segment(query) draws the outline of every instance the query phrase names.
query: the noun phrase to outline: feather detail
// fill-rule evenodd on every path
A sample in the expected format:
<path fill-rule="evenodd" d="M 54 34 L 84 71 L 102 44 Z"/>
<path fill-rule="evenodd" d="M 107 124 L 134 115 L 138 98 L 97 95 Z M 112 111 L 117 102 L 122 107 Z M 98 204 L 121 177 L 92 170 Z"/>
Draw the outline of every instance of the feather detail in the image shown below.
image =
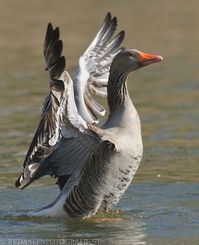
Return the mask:
<path fill-rule="evenodd" d="M 103 97 L 107 97 L 107 86 L 110 67 L 112 61 L 116 54 L 122 50 L 120 47 L 125 35 L 124 31 L 122 31 L 112 38 L 116 30 L 117 26 L 117 18 L 115 17 L 112 18 L 110 13 L 108 13 L 105 18 L 103 23 L 100 29 L 95 37 L 89 46 L 80 58 L 78 66 L 75 74 L 74 81 L 74 87 L 75 101 L 79 113 L 86 122 L 90 124 L 94 123 L 98 123 L 98 116 L 105 115 L 105 109 L 100 105 L 95 103 L 93 98 L 87 93 L 92 94 L 93 90 L 97 96 Z"/>
<path fill-rule="evenodd" d="M 63 46 L 61 40 L 59 40 L 59 29 L 58 27 L 54 29 L 51 24 L 48 24 L 44 45 L 44 55 L 47 69 L 49 73 L 51 81 L 50 82 L 50 91 L 49 95 L 45 99 L 39 124 L 28 151 L 23 164 L 23 172 L 15 183 L 16 187 L 23 188 L 32 182 L 36 178 L 40 177 L 39 174 L 41 171 L 41 169 L 45 169 L 43 162 L 54 151 L 54 147 L 56 143 L 60 140 L 60 112 L 61 114 L 60 105 L 63 97 L 64 87 L 63 81 L 58 79 L 64 71 L 65 65 L 65 58 L 61 55 Z"/>

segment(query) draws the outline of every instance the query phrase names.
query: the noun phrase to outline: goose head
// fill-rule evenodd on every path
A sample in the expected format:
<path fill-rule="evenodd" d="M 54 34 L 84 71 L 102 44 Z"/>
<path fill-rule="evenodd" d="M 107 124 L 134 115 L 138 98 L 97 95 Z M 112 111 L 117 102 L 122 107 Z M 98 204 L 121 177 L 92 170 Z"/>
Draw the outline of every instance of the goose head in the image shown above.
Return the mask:
<path fill-rule="evenodd" d="M 141 68 L 150 64 L 162 61 L 163 59 L 161 56 L 157 55 L 148 54 L 135 49 L 127 49 L 129 50 L 124 50 L 117 54 L 114 59 L 112 63 L 111 70 L 114 71 L 118 71 L 119 73 L 123 73 L 127 75 L 130 72 Z"/>
<path fill-rule="evenodd" d="M 111 65 L 109 79 L 107 88 L 108 94 L 108 103 L 110 112 L 110 116 L 121 104 L 123 104 L 126 99 L 128 96 L 128 90 L 126 86 L 127 77 L 129 73 L 133 71 L 141 68 L 150 64 L 162 61 L 162 57 L 158 55 L 147 54 L 138 50 L 134 49 L 130 49 L 128 50 L 124 50 L 118 53 L 114 58 Z"/>

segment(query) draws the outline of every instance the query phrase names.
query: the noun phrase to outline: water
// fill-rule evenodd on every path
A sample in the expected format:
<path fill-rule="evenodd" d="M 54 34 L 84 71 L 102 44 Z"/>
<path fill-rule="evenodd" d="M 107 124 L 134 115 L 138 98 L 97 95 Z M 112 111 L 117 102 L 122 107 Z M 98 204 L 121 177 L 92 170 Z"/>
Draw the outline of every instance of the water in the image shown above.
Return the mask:
<path fill-rule="evenodd" d="M 101 0 L 99 6 L 91 0 L 80 1 L 76 0 L 70 2 L 61 0 L 56 2 L 49 0 L 27 2 L 23 1 L 1 0 L 0 5 L 0 105 L 0 232 L 0 244 L 28 244 L 45 244 L 72 244 L 72 242 L 82 244 L 163 244 L 199 244 L 199 125 L 199 115 L 198 111 L 199 97 L 199 74 L 198 70 L 199 58 L 199 28 L 198 1 L 177 0 L 171 2 L 163 0 L 133 1 Z M 61 28 L 61 35 L 64 42 L 64 53 L 67 59 L 67 69 L 72 72 L 79 56 L 87 46 L 108 10 L 118 17 L 119 27 L 126 30 L 125 46 L 139 49 L 144 51 L 158 54 L 164 57 L 163 62 L 147 67 L 133 73 L 129 78 L 129 91 L 141 118 L 144 144 L 144 157 L 133 183 L 117 207 L 125 212 L 125 217 L 113 220 L 106 219 L 84 220 L 33 218 L 26 216 L 27 212 L 47 204 L 54 199 L 58 191 L 54 184 L 54 180 L 48 177 L 38 181 L 22 192 L 14 189 L 14 183 L 20 171 L 23 160 L 37 124 L 43 100 L 48 90 L 48 75 L 44 70 L 44 63 L 42 55 L 42 46 L 47 23 L 50 21 Z"/>
<path fill-rule="evenodd" d="M 16 239 L 23 239 L 40 240 L 44 242 L 55 240 L 60 243 L 64 240 L 68 241 L 71 239 L 83 241 L 89 239 L 102 244 L 156 244 L 160 243 L 167 244 L 190 244 L 179 242 L 197 240 L 198 236 L 199 218 L 199 208 L 198 210 L 199 201 L 198 192 L 199 184 L 169 183 L 136 183 L 130 187 L 118 206 L 119 209 L 125 210 L 125 217 L 122 219 L 104 221 L 99 219 L 93 220 L 84 220 L 41 218 L 32 218 L 26 216 L 29 207 L 35 209 L 41 207 L 42 203 L 48 203 L 57 192 L 55 187 L 31 188 L 25 192 L 19 192 L 17 200 L 15 190 L 0 191 L 0 197 L 2 201 L 0 212 L 1 216 L 1 239 L 10 242 Z"/>

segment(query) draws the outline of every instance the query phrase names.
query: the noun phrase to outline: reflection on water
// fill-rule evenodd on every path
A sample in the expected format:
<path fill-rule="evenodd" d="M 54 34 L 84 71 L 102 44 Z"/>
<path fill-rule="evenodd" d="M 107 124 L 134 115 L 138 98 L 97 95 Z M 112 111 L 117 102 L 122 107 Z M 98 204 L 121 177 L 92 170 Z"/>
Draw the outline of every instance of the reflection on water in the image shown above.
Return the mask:
<path fill-rule="evenodd" d="M 199 203 L 198 188 L 199 184 L 186 184 L 180 183 L 172 184 L 166 183 L 162 184 L 154 183 L 147 183 L 143 184 L 132 184 L 117 207 L 125 211 L 125 215 L 121 219 L 113 220 L 94 219 L 82 220 L 66 218 L 60 219 L 41 217 L 30 217 L 26 216 L 30 208 L 37 209 L 53 200 L 55 195 L 57 195 L 57 190 L 54 186 L 31 188 L 26 191 L 18 192 L 9 189 L 0 191 L 0 198 L 1 202 L 0 213 L 0 245 L 3 240 L 7 241 L 1 244 L 8 244 L 9 239 L 43 239 L 45 242 L 48 239 L 71 239 L 82 240 L 91 239 L 94 241 L 99 241 L 99 244 L 116 244 L 120 245 L 129 244 L 133 245 L 154 244 L 160 244 L 160 240 L 168 244 L 180 244 L 188 238 L 192 241 L 199 239 L 198 235 L 199 225 L 199 211 L 198 207 Z"/>
<path fill-rule="evenodd" d="M 199 156 L 199 115 L 198 111 L 199 97 L 199 74 L 198 70 L 199 58 L 199 17 L 198 12 L 199 2 L 195 0 L 190 3 L 186 0 L 167 1 L 161 0 L 135 1 L 101 0 L 99 6 L 92 0 L 79 1 L 81 0 L 68 1 L 60 0 L 56 4 L 53 0 L 31 1 L 28 5 L 26 1 L 0 0 L 0 55 L 0 171 L 0 230 L 2 239 L 23 238 L 62 238 L 66 237 L 85 238 L 95 238 L 100 240 L 102 244 L 198 244 L 199 216 L 198 206 Z M 109 11 L 118 16 L 120 28 L 126 30 L 125 46 L 163 55 L 164 61 L 159 64 L 137 71 L 130 76 L 128 84 L 130 93 L 141 117 L 144 143 L 144 158 L 135 179 L 134 184 L 121 202 L 119 207 L 127 211 L 128 220 L 113 222 L 101 222 L 43 219 L 33 220 L 23 215 L 32 209 L 39 208 L 53 200 L 55 187 L 50 192 L 47 186 L 52 186 L 54 180 L 46 178 L 37 182 L 26 191 L 20 192 L 14 189 L 14 182 L 20 170 L 28 146 L 31 140 L 38 121 L 44 97 L 48 92 L 48 76 L 44 70 L 44 63 L 42 55 L 42 47 L 46 26 L 49 21 L 60 26 L 67 63 L 68 70 L 72 72 L 79 56 L 89 43 L 105 15 Z"/>
<path fill-rule="evenodd" d="M 51 201 L 57 193 L 57 190 L 54 186 L 50 188 L 48 187 L 34 188 L 25 192 L 18 193 L 14 190 L 4 191 L 0 192 L 0 198 L 4 197 L 1 204 L 0 213 L 0 225 L 2 225 L 0 233 L 0 244 L 4 244 L 4 240 L 6 245 L 9 241 L 13 241 L 17 239 L 24 239 L 24 241 L 30 239 L 40 241 L 40 244 L 45 241 L 55 240 L 60 243 L 64 240 L 68 242 L 73 239 L 75 245 L 77 241 L 92 241 L 84 244 L 96 244 L 110 244 L 124 244 L 141 245 L 145 244 L 145 224 L 136 213 L 131 212 L 131 210 L 127 210 L 125 217 L 117 220 L 110 221 L 104 221 L 99 219 L 85 220 L 65 218 L 61 219 L 41 217 L 30 217 L 26 216 L 29 207 L 36 209 Z M 129 204 L 132 200 L 127 196 L 124 203 Z M 125 208 L 124 204 L 121 204 L 123 208 Z"/>

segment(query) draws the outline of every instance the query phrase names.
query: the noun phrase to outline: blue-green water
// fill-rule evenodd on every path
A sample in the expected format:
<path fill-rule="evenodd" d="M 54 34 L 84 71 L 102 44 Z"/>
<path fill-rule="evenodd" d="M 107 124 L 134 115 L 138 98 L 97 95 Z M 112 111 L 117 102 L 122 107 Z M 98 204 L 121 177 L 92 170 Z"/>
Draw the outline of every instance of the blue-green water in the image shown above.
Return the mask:
<path fill-rule="evenodd" d="M 157 240 L 163 244 L 189 244 L 188 240 L 193 241 L 199 239 L 198 229 L 199 231 L 199 199 L 198 192 L 199 184 L 169 183 L 146 183 L 131 185 L 124 197 L 117 207 L 125 211 L 125 215 L 122 219 L 105 221 L 99 219 L 89 220 L 79 220 L 60 218 L 36 218 L 25 216 L 30 209 L 36 209 L 49 202 L 56 196 L 57 192 L 55 187 L 44 187 L 31 188 L 25 192 L 20 192 L 16 194 L 15 190 L 8 189 L 7 192 L 3 191 L 0 192 L 1 205 L 0 214 L 1 215 L 0 222 L 1 227 L 0 236 L 1 237 L 0 244 L 8 244 L 15 240 L 18 241 L 36 241 L 40 244 L 45 241 L 49 244 L 54 240 L 64 245 L 63 241 L 68 242 L 73 239 L 80 242 L 91 241 L 86 244 L 96 244 L 94 242 L 101 244 L 158 244 Z"/>
<path fill-rule="evenodd" d="M 137 1 L 101 0 L 99 4 L 91 0 L 58 1 L 48 0 L 26 2 L 28 1 L 0 0 L 0 140 L 0 244 L 113 244 L 188 245 L 199 245 L 199 97 L 199 1 L 178 0 L 170 2 L 165 0 L 159 0 Z M 54 199 L 58 192 L 54 184 L 55 180 L 47 177 L 36 182 L 23 191 L 14 189 L 14 183 L 22 168 L 22 163 L 38 122 L 41 109 L 44 98 L 48 92 L 48 76 L 44 70 L 44 64 L 42 52 L 43 43 L 46 27 L 49 21 L 60 26 L 67 63 L 67 69 L 72 73 L 78 58 L 86 48 L 108 11 L 118 16 L 119 29 L 126 29 L 125 46 L 164 56 L 163 62 L 139 70 L 130 75 L 128 84 L 131 97 L 141 117 L 144 147 L 144 157 L 132 185 L 128 189 L 117 208 L 125 212 L 124 218 L 106 219 L 99 218 L 90 220 L 35 218 L 27 216 L 28 212 L 46 205 Z"/>

